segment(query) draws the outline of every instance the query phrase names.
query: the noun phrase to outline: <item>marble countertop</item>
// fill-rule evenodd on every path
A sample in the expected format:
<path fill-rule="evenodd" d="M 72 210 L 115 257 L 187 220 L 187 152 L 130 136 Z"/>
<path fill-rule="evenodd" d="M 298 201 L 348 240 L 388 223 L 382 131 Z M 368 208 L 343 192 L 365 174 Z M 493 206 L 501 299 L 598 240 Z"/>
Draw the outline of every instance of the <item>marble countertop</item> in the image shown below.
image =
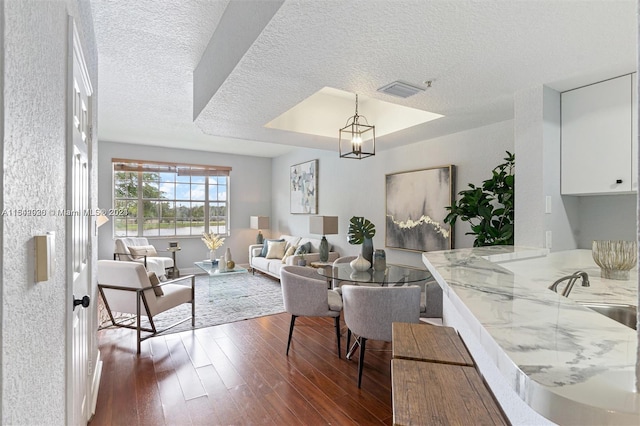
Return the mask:
<path fill-rule="evenodd" d="M 637 304 L 637 271 L 631 271 L 629 281 L 617 281 L 600 278 L 599 267 L 593 262 L 590 250 L 575 250 L 550 253 L 546 250 L 521 247 L 488 247 L 423 253 L 423 261 L 465 321 L 473 326 L 476 336 L 515 392 L 536 411 L 557 424 L 640 424 L 640 396 L 635 391 L 635 370 L 638 341 L 636 331 L 580 305 L 577 301 Z M 567 299 L 547 289 L 555 280 L 579 270 L 589 273 L 591 287 L 582 287 L 577 282 Z"/>

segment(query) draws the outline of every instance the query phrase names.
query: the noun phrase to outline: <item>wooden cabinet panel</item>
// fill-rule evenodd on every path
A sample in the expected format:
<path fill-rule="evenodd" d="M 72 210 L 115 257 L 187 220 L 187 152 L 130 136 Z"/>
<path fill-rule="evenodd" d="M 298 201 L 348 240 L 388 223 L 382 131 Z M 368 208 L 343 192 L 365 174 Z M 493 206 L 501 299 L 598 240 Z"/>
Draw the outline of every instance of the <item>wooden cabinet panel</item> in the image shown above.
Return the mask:
<path fill-rule="evenodd" d="M 393 358 L 399 358 L 430 362 L 470 366 L 474 366 L 474 361 L 454 328 L 427 324 L 393 323 L 392 327 L 393 345 Z"/>
<path fill-rule="evenodd" d="M 415 361 L 400 359 L 392 359 L 392 370 L 393 420 L 393 425 L 504 425 L 509 424 L 478 373 L 474 367 Z"/>

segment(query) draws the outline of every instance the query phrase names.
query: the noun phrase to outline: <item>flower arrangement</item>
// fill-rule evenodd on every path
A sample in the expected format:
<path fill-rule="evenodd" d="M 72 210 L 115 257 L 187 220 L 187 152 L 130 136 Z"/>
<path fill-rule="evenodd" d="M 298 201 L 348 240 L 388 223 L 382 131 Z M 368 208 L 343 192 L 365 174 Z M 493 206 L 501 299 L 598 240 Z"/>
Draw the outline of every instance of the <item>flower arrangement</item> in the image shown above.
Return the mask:
<path fill-rule="evenodd" d="M 225 238 L 219 236 L 214 233 L 209 233 L 203 232 L 202 236 L 202 240 L 208 248 L 210 250 L 215 250 L 219 248 L 223 245 Z"/>

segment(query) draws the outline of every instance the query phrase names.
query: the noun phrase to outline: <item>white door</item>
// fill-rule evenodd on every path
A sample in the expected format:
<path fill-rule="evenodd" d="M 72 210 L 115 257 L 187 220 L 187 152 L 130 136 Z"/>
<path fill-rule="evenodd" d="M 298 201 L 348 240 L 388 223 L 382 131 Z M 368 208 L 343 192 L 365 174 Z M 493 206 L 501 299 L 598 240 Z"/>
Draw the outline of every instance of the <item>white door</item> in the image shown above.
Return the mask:
<path fill-rule="evenodd" d="M 69 300 L 70 323 L 68 323 L 71 345 L 68 355 L 69 370 L 68 377 L 68 423 L 75 425 L 86 425 L 92 410 L 90 394 L 90 356 L 91 326 L 90 313 L 96 309 L 85 309 L 96 301 L 90 300 L 91 290 L 90 246 L 91 242 L 90 226 L 92 217 L 89 213 L 91 191 L 90 193 L 89 169 L 91 150 L 91 99 L 92 89 L 75 27 L 71 22 L 73 43 L 72 48 L 73 63 L 69 91 L 68 137 L 67 190 L 67 208 L 72 214 L 68 215 L 66 224 L 67 256 L 67 276 L 70 281 L 71 293 L 73 300 Z"/>

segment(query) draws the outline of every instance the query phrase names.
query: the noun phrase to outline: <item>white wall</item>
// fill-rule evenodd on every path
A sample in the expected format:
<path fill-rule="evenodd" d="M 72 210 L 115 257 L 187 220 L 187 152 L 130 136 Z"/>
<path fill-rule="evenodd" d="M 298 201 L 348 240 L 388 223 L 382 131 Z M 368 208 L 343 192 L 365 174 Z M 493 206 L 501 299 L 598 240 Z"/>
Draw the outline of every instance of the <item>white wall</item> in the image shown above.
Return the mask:
<path fill-rule="evenodd" d="M 107 209 L 113 206 L 112 170 L 111 165 L 112 158 L 121 158 L 141 160 L 160 161 L 194 164 L 231 166 L 232 170 L 230 176 L 230 228 L 231 236 L 227 238 L 220 252 L 229 247 L 235 262 L 239 264 L 248 263 L 248 245 L 255 243 L 256 230 L 249 229 L 249 217 L 253 215 L 269 216 L 271 211 L 271 158 L 243 156 L 188 150 L 161 148 L 139 145 L 100 141 L 99 146 L 99 160 L 98 171 L 99 175 L 98 206 Z M 159 250 L 167 249 L 169 240 L 178 241 L 182 249 L 176 257 L 178 267 L 182 274 L 197 272 L 192 263 L 208 258 L 208 250 L 198 235 L 197 237 L 168 237 L 156 238 L 149 241 Z M 109 259 L 113 258 L 114 242 L 112 235 L 113 220 L 99 228 L 99 259 Z"/>
<path fill-rule="evenodd" d="M 378 151 L 374 157 L 361 160 L 339 159 L 337 152 L 306 149 L 300 149 L 290 154 L 276 158 L 273 162 L 273 187 L 272 236 L 277 236 L 281 233 L 308 236 L 308 215 L 289 214 L 289 170 L 291 165 L 314 159 L 319 159 L 318 215 L 333 215 L 339 217 L 339 235 L 328 235 L 327 239 L 343 255 L 353 255 L 359 252 L 360 246 L 352 246 L 347 243 L 348 222 L 353 215 L 364 216 L 376 224 L 375 248 L 385 248 L 385 174 L 435 167 L 452 164 L 457 166 L 456 193 L 466 188 L 468 183 L 476 184 L 491 177 L 491 170 L 503 161 L 506 149 L 513 152 L 513 124 L 511 120 L 486 126 L 385 151 Z M 422 267 L 421 258 L 419 253 L 386 248 L 387 261 Z M 463 234 L 469 230 L 468 225 L 459 221 L 456 226 L 455 247 L 471 247 L 474 238 Z"/>
<path fill-rule="evenodd" d="M 625 240 L 632 241 L 637 238 L 637 195 L 615 195 L 572 197 L 565 196 L 564 198 L 575 198 L 578 205 L 577 209 L 580 212 L 576 235 L 578 242 L 578 248 L 591 249 L 593 240 Z"/>
<path fill-rule="evenodd" d="M 47 1 L 10 1 L 1 3 L 4 15 L 3 39 L 4 87 L 4 111 L 2 207 L 6 209 L 64 209 L 66 197 L 66 131 L 68 13 L 75 17 L 84 49 L 90 76 L 97 84 L 97 56 L 88 2 L 51 0 Z M 2 262 L 2 381 L 2 424 L 64 424 L 68 422 L 66 407 L 66 349 L 68 343 L 66 329 L 72 295 L 67 286 L 65 272 L 65 218 L 48 214 L 44 216 L 2 216 L 2 247 L 0 255 Z M 55 230 L 55 274 L 48 282 L 34 283 L 33 236 Z"/>

